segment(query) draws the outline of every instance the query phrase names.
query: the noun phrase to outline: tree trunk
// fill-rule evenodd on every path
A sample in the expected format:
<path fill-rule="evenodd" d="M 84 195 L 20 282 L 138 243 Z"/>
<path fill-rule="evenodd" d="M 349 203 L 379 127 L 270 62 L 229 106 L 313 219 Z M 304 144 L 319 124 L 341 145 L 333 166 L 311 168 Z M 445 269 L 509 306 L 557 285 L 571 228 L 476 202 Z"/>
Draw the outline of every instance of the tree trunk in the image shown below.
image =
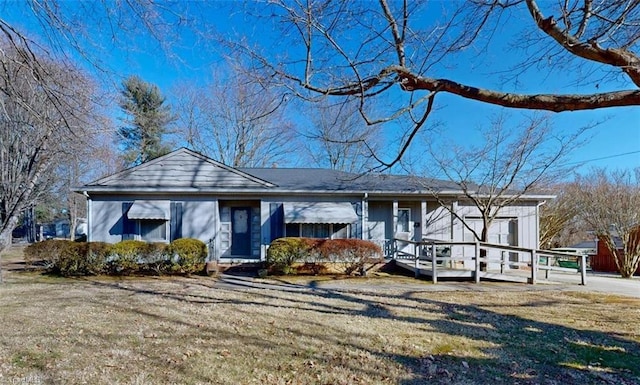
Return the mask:
<path fill-rule="evenodd" d="M 480 241 L 483 242 L 488 242 L 488 234 L 490 223 L 487 219 L 488 218 L 483 218 L 483 228 L 481 234 Z M 480 263 L 480 270 L 484 272 L 486 272 L 487 271 L 488 265 L 486 261 L 484 261 Z M 480 258 L 486 258 L 487 256 L 487 250 L 481 247 L 480 252 Z"/>
<path fill-rule="evenodd" d="M 0 283 L 3 283 L 2 258 L 2 253 L 11 245 L 12 239 L 12 233 L 18 221 L 18 217 L 14 215 L 9 217 L 7 221 L 3 224 L 2 230 L 0 230 Z"/>

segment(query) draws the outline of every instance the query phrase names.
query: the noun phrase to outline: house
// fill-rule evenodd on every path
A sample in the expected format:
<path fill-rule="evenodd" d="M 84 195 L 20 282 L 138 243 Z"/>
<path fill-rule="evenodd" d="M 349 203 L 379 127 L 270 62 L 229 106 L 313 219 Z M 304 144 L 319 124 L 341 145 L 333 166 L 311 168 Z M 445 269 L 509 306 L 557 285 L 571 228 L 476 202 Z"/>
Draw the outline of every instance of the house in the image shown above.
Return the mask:
<path fill-rule="evenodd" d="M 168 242 L 181 237 L 197 238 L 209 244 L 210 258 L 231 262 L 247 262 L 264 260 L 268 246 L 274 239 L 285 236 L 298 236 L 328 238 L 357 238 L 377 242 L 390 257 L 393 238 L 418 241 L 426 238 L 460 241 L 473 239 L 472 234 L 446 209 L 437 203 L 429 188 L 437 188 L 440 197 L 450 202 L 449 209 L 454 210 L 474 229 L 481 230 L 482 223 L 475 207 L 464 201 L 457 186 L 450 182 L 407 176 L 374 174 L 361 176 L 333 170 L 294 168 L 232 168 L 188 149 L 182 148 L 166 155 L 83 186 L 76 191 L 86 196 L 88 208 L 87 236 L 89 241 L 117 242 L 128 238 L 154 242 Z M 547 196 L 523 196 L 516 205 L 506 207 L 492 226 L 489 237 L 491 242 L 537 248 L 539 207 Z"/>
<path fill-rule="evenodd" d="M 613 272 L 618 273 L 619 271 L 613 254 L 607 245 L 606 240 L 599 236 L 596 242 L 596 253 L 590 257 L 590 264 L 593 271 L 604 272 Z M 621 238 L 615 235 L 613 239 L 617 255 L 623 255 L 624 251 L 624 246 Z M 640 228 L 639 226 L 635 233 L 632 237 L 636 242 L 640 241 Z M 639 265 L 634 275 L 640 275 L 640 267 Z"/>

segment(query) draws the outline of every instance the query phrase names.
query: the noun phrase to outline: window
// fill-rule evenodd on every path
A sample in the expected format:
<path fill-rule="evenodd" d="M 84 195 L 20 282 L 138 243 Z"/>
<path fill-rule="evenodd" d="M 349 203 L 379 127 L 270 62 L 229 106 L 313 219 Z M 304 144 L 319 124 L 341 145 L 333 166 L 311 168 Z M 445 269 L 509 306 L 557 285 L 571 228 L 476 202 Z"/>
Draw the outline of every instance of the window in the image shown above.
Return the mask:
<path fill-rule="evenodd" d="M 407 233 L 411 231 L 410 228 L 410 224 L 411 210 L 408 208 L 399 208 L 398 210 L 397 227 L 396 232 L 402 232 Z"/>
<path fill-rule="evenodd" d="M 330 238 L 330 224 L 301 224 L 301 232 L 303 237 L 316 238 Z"/>
<path fill-rule="evenodd" d="M 333 239 L 340 238 L 349 238 L 349 224 L 306 224 L 290 223 L 286 225 L 286 237 L 295 237 L 299 236 L 311 238 L 329 238 Z"/>
<path fill-rule="evenodd" d="M 166 220 L 154 220 L 148 219 L 146 220 L 139 220 L 140 236 L 142 241 L 153 242 L 159 242 L 166 241 Z"/>

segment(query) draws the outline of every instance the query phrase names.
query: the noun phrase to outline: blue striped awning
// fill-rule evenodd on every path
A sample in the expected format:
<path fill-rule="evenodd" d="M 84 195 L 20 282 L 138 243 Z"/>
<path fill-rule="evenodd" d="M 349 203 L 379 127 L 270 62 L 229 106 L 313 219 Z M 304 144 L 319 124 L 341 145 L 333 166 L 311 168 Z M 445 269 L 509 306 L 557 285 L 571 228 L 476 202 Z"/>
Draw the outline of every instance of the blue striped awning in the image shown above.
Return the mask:
<path fill-rule="evenodd" d="M 136 200 L 129 209 L 127 213 L 127 217 L 132 220 L 143 219 L 153 219 L 168 220 L 170 217 L 170 201 L 166 200 Z"/>
<path fill-rule="evenodd" d="M 283 204 L 284 210 L 284 218 L 286 223 L 329 224 L 333 223 L 338 224 L 349 224 L 357 221 L 358 217 L 350 202 L 286 202 Z"/>

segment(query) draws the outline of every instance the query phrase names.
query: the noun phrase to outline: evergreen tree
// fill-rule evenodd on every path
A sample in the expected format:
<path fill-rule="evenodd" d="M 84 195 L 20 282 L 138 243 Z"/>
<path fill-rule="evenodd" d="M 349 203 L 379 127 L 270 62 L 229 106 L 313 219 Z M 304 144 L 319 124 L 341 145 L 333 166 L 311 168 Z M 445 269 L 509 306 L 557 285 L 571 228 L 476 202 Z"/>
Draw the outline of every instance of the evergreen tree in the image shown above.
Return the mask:
<path fill-rule="evenodd" d="M 131 76 L 123 82 L 122 95 L 120 106 L 128 116 L 124 119 L 125 125 L 120 127 L 118 131 L 123 148 L 124 158 L 128 165 L 137 165 L 167 153 L 171 150 L 168 145 L 163 142 L 163 137 L 167 132 L 168 125 L 174 120 L 169 105 L 165 104 L 165 99 L 155 85 L 144 81 L 136 76 Z"/>

